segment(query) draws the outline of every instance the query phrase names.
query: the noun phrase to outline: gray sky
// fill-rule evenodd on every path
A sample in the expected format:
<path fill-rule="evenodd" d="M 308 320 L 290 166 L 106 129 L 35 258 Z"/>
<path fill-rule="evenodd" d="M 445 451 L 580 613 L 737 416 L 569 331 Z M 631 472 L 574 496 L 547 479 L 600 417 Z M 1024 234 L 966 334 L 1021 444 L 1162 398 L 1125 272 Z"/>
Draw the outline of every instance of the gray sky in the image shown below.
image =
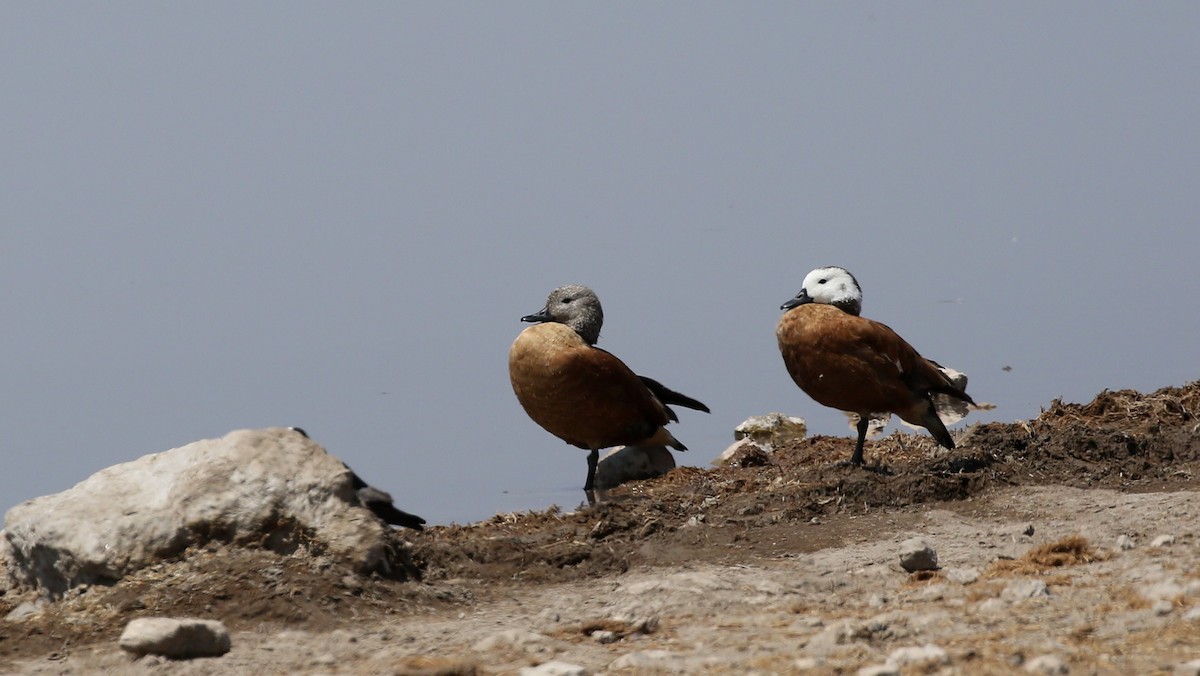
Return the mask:
<path fill-rule="evenodd" d="M 773 340 L 780 307 L 812 267 L 839 263 L 865 287 L 864 315 L 888 323 L 927 356 L 969 373 L 971 394 L 1000 408 L 974 419 L 1007 421 L 1035 416 L 1053 397 L 1085 402 L 1103 388 L 1155 389 L 1200 378 L 1198 259 L 1200 252 L 1200 3 L 1045 3 L 364 3 L 6 3 L 0 10 L 0 256 L 3 363 L 0 507 L 67 488 L 106 466 L 245 427 L 298 425 L 411 510 L 436 523 L 477 520 L 503 510 L 579 504 L 586 456 L 535 426 L 520 409 L 507 380 L 507 348 L 553 286 L 583 282 L 598 291 L 607 317 L 601 344 L 641 372 L 708 403 L 712 416 L 683 410 L 674 434 L 691 448 L 679 461 L 704 466 L 732 441 L 732 427 L 748 416 L 777 410 L 805 417 L 814 433 L 851 435 L 843 415 L 815 404 L 790 381 Z"/>

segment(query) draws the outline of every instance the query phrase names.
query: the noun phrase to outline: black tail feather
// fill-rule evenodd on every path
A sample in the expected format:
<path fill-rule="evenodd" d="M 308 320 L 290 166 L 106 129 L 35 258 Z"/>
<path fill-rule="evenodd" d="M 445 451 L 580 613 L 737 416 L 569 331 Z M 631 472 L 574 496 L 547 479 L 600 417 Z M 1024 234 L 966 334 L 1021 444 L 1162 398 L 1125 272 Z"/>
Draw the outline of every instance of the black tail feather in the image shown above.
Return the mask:
<path fill-rule="evenodd" d="M 700 411 L 710 413 L 709 408 L 701 402 L 688 396 L 670 389 L 654 379 L 644 376 L 638 376 L 655 397 L 665 404 L 673 404 Z M 677 421 L 673 413 L 668 413 L 671 419 Z"/>

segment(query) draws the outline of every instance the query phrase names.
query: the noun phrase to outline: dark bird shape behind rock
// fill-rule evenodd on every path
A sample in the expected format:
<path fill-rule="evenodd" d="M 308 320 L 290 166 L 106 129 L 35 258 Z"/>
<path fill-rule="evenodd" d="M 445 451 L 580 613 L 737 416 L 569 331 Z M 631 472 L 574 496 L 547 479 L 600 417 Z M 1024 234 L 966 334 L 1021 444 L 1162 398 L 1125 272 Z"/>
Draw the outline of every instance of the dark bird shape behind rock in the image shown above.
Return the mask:
<path fill-rule="evenodd" d="M 778 324 L 776 334 L 782 356 L 789 373 L 802 390 L 820 404 L 859 415 L 858 436 L 850 464 L 863 465 L 863 448 L 871 414 L 892 413 L 909 423 L 926 428 L 943 447 L 954 448 L 954 440 L 937 414 L 933 396 L 941 394 L 974 404 L 970 396 L 954 385 L 946 375 L 886 325 L 858 316 L 861 306 L 862 292 L 855 278 L 843 268 L 832 266 L 815 269 L 805 277 L 801 292 L 780 307 L 785 312 Z"/>
<path fill-rule="evenodd" d="M 587 476 L 584 489 L 590 503 L 596 501 L 593 489 L 599 450 L 618 445 L 664 445 L 683 452 L 686 448 L 664 426 L 679 419 L 669 404 L 709 412 L 708 407 L 692 398 L 672 390 L 653 379 L 636 375 L 619 358 L 596 346 L 603 321 L 602 307 L 595 293 L 585 286 L 569 285 L 554 289 L 540 312 L 523 317 L 521 321 L 537 323 L 519 334 L 509 352 L 510 381 L 521 405 L 533 421 L 567 443 L 589 451 Z"/>
<path fill-rule="evenodd" d="M 343 461 L 343 465 L 350 474 L 351 482 L 357 498 L 362 505 L 386 523 L 422 531 L 426 522 L 423 518 L 399 509 L 394 506 L 394 500 L 390 494 L 369 485 Z M 293 426 L 289 428 L 307 438 L 308 434 L 301 428 Z"/>

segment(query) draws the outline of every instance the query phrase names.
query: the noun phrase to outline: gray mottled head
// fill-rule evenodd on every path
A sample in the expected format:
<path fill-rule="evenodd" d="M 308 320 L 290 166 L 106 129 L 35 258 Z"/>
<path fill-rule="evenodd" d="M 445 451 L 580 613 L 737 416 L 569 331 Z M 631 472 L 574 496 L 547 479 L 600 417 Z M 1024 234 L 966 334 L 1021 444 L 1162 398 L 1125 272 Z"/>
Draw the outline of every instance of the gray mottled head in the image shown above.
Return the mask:
<path fill-rule="evenodd" d="M 837 266 L 825 266 L 809 272 L 804 279 L 802 289 L 796 296 L 780 308 L 785 310 L 807 303 L 818 303 L 832 305 L 852 315 L 859 315 L 861 311 L 862 291 L 857 281 L 851 273 L 845 269 Z"/>
<path fill-rule="evenodd" d="M 594 345 L 598 340 L 603 322 L 603 312 L 599 299 L 590 288 L 580 285 L 567 285 L 556 288 L 550 293 L 544 308 L 537 313 L 522 317 L 522 322 L 556 322 L 564 324 L 576 331 L 588 345 Z"/>

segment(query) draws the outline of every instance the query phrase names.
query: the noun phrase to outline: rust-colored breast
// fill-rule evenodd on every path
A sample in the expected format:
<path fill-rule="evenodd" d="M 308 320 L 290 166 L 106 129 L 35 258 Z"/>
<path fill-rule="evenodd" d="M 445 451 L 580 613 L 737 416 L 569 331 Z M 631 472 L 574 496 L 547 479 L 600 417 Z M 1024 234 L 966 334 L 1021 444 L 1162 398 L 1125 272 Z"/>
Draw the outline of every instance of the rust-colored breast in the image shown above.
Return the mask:
<path fill-rule="evenodd" d="M 514 340 L 509 357 L 510 380 L 517 398 L 531 419 L 552 434 L 573 445 L 583 448 L 603 448 L 624 444 L 635 444 L 648 438 L 668 422 L 666 412 L 641 381 L 622 361 L 604 350 L 587 345 L 572 329 L 557 323 L 544 323 L 527 328 Z"/>
<path fill-rule="evenodd" d="M 830 305 L 806 304 L 792 309 L 784 314 L 777 327 L 777 339 L 787 370 L 797 385 L 816 401 L 826 406 L 860 414 L 907 411 L 925 397 L 910 386 L 912 376 L 932 368 L 912 347 L 886 325 L 846 313 Z"/>

